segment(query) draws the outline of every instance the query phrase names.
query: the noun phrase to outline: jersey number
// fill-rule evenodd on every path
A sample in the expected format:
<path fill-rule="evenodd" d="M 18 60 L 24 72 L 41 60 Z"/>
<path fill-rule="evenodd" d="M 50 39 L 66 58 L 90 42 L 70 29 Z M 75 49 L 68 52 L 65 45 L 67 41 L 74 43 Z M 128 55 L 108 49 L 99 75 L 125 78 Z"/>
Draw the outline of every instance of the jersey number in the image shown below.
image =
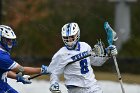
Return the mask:
<path fill-rule="evenodd" d="M 87 59 L 84 59 L 80 61 L 81 73 L 82 74 L 87 74 L 85 73 L 89 72 L 87 61 Z"/>

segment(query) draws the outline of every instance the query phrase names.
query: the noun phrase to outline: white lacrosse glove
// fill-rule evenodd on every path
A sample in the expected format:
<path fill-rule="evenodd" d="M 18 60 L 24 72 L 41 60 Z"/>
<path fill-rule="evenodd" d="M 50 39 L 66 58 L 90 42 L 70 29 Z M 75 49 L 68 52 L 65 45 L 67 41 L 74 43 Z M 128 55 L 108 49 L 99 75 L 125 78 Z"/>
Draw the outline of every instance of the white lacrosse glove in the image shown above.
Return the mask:
<path fill-rule="evenodd" d="M 60 89 L 59 88 L 59 84 L 56 82 L 50 86 L 50 91 L 53 93 L 61 93 Z"/>
<path fill-rule="evenodd" d="M 111 45 L 107 47 L 107 53 L 110 57 L 110 55 L 115 56 L 119 53 L 118 52 L 117 49 L 115 45 Z"/>
<path fill-rule="evenodd" d="M 31 78 L 30 77 L 29 75 L 23 75 L 23 77 L 20 73 L 16 75 L 16 78 L 17 82 L 22 82 L 24 84 L 31 84 L 32 82 L 27 78 Z"/>
<path fill-rule="evenodd" d="M 93 51 L 95 55 L 101 57 L 106 55 L 105 48 L 105 47 L 102 41 L 100 41 L 102 40 L 98 41 L 98 43 L 94 45 Z"/>

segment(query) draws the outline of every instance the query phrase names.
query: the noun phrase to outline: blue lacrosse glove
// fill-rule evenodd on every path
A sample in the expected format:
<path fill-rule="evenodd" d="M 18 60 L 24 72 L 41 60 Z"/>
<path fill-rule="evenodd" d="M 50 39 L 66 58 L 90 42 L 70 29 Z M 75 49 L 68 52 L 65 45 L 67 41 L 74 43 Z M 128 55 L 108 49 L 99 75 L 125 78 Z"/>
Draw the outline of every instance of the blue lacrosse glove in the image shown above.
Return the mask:
<path fill-rule="evenodd" d="M 18 73 L 16 76 L 17 83 L 18 82 L 22 82 L 24 84 L 30 84 L 33 83 L 29 80 L 27 79 L 31 76 L 27 75 L 22 76 L 22 74 Z"/>
<path fill-rule="evenodd" d="M 59 88 L 59 84 L 56 82 L 49 87 L 51 88 L 49 88 L 52 93 L 61 93 L 61 92 Z"/>
<path fill-rule="evenodd" d="M 117 49 L 115 45 L 111 45 L 107 47 L 107 54 L 112 56 L 116 56 L 118 53 Z"/>
<path fill-rule="evenodd" d="M 48 74 L 48 67 L 44 65 L 42 65 L 41 70 L 41 74 L 43 75 Z"/>

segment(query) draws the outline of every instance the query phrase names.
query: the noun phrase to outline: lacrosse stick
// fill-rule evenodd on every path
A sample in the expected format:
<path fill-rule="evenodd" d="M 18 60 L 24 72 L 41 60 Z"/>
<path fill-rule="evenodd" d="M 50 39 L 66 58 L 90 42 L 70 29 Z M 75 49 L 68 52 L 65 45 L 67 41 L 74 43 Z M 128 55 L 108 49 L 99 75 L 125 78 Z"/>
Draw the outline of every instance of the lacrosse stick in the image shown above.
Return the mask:
<path fill-rule="evenodd" d="M 36 78 L 43 75 L 43 74 L 40 73 L 40 74 L 35 75 L 27 79 L 30 80 Z M 55 90 L 57 91 L 51 91 L 51 93 L 63 93 L 59 90 Z"/>
<path fill-rule="evenodd" d="M 90 54 L 91 51 L 87 51 L 80 53 L 81 57 L 79 58 L 77 58 L 67 64 L 68 65 L 77 61 L 81 60 L 90 56 L 91 56 L 91 52 Z M 30 80 L 38 77 L 44 75 L 40 73 L 40 74 L 35 75 L 27 79 L 29 79 Z M 49 74 L 49 73 L 48 72 L 48 74 Z"/>
<path fill-rule="evenodd" d="M 112 29 L 108 23 L 109 22 L 105 22 L 104 25 L 105 31 L 106 29 L 108 43 L 110 45 L 114 44 L 113 43 L 114 40 L 115 42 L 118 38 L 116 36 L 116 32 Z M 117 62 L 116 56 L 113 56 L 113 58 L 115 65 L 118 76 L 119 81 L 121 86 L 122 92 L 122 93 L 126 93 L 125 92 L 123 85 L 122 79 L 121 76 Z"/>
<path fill-rule="evenodd" d="M 71 57 L 72 61 L 71 62 L 68 62 L 68 64 L 66 66 L 75 62 L 79 61 L 90 56 L 94 56 L 95 57 L 95 56 L 98 56 L 98 57 L 105 57 L 105 55 L 101 55 L 101 54 L 104 54 L 104 49 L 103 49 L 103 46 L 100 39 L 100 41 L 98 41 L 98 45 L 96 44 L 96 46 L 94 46 L 94 48 L 91 50 L 90 51 L 85 51 Z M 34 75 L 34 76 L 32 76 L 32 77 L 28 78 L 30 80 L 38 77 L 44 75 L 40 73 L 40 74 Z M 93 54 L 93 51 L 95 54 Z M 100 52 L 98 52 L 100 50 Z M 101 53 L 100 53 L 101 52 Z M 48 73 L 49 74 L 49 73 Z"/>
<path fill-rule="evenodd" d="M 30 80 L 40 76 L 42 76 L 41 72 L 40 74 L 38 74 L 28 78 L 28 80 Z"/>

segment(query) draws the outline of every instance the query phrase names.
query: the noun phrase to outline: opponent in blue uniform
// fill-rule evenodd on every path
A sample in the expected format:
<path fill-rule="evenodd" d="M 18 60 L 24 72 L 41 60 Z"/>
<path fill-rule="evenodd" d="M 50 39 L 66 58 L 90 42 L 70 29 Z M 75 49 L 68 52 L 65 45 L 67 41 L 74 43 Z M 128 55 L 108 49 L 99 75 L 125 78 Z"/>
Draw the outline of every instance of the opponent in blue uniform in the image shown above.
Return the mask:
<path fill-rule="evenodd" d="M 22 66 L 12 59 L 10 54 L 10 50 L 11 50 L 14 45 L 15 47 L 16 41 L 16 36 L 13 30 L 8 26 L 4 25 L 0 25 L 0 93 L 19 93 L 14 89 L 7 83 L 7 77 L 14 79 L 18 80 L 16 81 L 18 82 L 22 82 L 24 84 L 30 84 L 31 82 L 31 81 L 27 79 L 30 78 L 26 75 L 37 74 L 42 73 L 42 74 L 46 74 L 48 73 L 47 70 L 47 66 L 42 65 L 42 67 L 41 68 L 25 67 Z M 25 75 L 28 77 L 23 76 Z"/>

